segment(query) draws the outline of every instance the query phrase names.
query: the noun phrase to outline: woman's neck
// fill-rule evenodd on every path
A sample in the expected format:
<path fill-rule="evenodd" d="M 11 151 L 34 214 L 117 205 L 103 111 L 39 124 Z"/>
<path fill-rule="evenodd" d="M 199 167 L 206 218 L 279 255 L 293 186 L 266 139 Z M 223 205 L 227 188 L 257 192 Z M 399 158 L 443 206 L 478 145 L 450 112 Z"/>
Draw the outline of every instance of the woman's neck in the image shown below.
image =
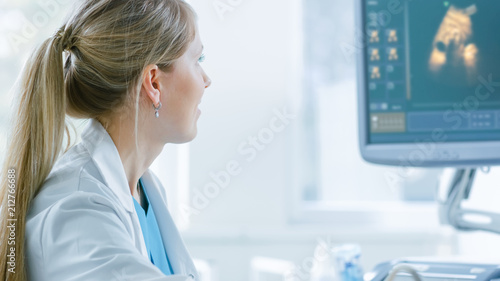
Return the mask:
<path fill-rule="evenodd" d="M 161 152 L 164 146 L 164 144 L 153 143 L 154 139 L 147 135 L 147 131 L 145 132 L 141 130 L 141 126 L 138 126 L 138 135 L 137 139 L 138 143 L 138 148 L 136 148 L 135 141 L 134 130 L 135 122 L 131 121 L 126 121 L 122 119 L 121 121 L 110 122 L 107 129 L 108 133 L 113 141 L 119 153 L 124 169 L 131 194 L 133 196 L 140 199 L 137 191 L 137 187 L 139 179 L 145 172 L 156 158 Z"/>

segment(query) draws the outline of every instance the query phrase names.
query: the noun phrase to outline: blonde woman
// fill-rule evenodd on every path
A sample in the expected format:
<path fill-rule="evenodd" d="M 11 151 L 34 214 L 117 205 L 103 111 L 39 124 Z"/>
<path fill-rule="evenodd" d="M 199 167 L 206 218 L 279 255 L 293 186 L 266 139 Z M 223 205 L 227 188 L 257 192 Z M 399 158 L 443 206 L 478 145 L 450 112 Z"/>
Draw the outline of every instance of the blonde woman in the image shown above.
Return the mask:
<path fill-rule="evenodd" d="M 5 162 L 2 168 L 1 203 L 1 280 L 69 281 L 74 280 L 198 280 L 196 269 L 168 212 L 164 190 L 157 178 L 148 168 L 167 143 L 184 143 L 192 140 L 197 134 L 196 123 L 200 115 L 198 107 L 205 89 L 212 83 L 199 64 L 203 60 L 202 47 L 192 8 L 182 0 L 85 0 L 82 5 L 52 37 L 44 41 L 25 66 Z M 82 141 L 76 145 L 63 147 L 66 115 L 90 120 L 82 134 Z"/>

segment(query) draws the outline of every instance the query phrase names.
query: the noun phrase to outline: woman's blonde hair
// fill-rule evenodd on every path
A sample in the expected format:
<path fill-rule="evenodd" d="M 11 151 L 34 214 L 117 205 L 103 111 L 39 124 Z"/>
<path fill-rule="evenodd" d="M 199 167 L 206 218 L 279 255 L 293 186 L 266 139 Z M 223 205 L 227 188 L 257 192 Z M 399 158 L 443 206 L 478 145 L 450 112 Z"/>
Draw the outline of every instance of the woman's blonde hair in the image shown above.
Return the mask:
<path fill-rule="evenodd" d="M 0 174 L 0 201 L 2 208 L 0 219 L 0 280 L 19 281 L 27 280 L 24 243 L 25 235 L 25 220 L 32 200 L 46 179 L 63 149 L 64 131 L 69 139 L 63 151 L 68 151 L 71 141 L 65 114 L 77 118 L 97 118 L 101 121 L 122 109 L 135 104 L 136 128 L 137 133 L 138 104 L 143 70 L 147 65 L 155 64 L 165 71 L 169 71 L 174 62 L 183 54 L 194 39 L 196 30 L 195 13 L 187 3 L 182 0 L 85 0 L 80 7 L 66 22 L 55 35 L 43 42 L 27 62 L 23 71 L 19 94 L 14 112 L 5 161 Z M 9 272 L 9 266 L 11 247 L 15 247 L 15 273 Z M 15 233 L 8 226 L 8 222 L 15 222 Z"/>

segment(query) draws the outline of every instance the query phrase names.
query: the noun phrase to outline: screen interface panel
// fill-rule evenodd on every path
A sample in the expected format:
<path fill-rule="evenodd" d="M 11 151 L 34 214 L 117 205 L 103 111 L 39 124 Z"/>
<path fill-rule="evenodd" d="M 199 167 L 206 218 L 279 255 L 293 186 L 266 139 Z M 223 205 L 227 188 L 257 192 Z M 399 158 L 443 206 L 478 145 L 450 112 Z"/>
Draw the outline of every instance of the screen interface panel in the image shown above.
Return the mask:
<path fill-rule="evenodd" d="M 500 31 L 500 1 L 486 0 L 451 0 L 447 1 L 427 0 L 363 0 L 363 19 L 366 47 L 364 51 L 367 103 L 366 108 L 369 127 L 368 143 L 407 143 L 435 138 L 436 135 L 447 142 L 470 141 L 488 141 L 500 139 Z"/>

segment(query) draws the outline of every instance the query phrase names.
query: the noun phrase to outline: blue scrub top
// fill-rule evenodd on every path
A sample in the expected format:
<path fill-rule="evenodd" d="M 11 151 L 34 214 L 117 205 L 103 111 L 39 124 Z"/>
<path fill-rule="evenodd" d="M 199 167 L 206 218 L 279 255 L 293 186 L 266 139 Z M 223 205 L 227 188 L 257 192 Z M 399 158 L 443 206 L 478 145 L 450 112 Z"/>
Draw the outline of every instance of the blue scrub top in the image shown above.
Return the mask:
<path fill-rule="evenodd" d="M 157 267 L 166 275 L 172 275 L 173 271 L 169 262 L 154 212 L 144 188 L 143 187 L 142 179 L 139 179 L 139 183 L 145 198 L 146 203 L 144 208 L 133 198 L 135 208 L 137 213 L 147 249 L 151 262 Z"/>

